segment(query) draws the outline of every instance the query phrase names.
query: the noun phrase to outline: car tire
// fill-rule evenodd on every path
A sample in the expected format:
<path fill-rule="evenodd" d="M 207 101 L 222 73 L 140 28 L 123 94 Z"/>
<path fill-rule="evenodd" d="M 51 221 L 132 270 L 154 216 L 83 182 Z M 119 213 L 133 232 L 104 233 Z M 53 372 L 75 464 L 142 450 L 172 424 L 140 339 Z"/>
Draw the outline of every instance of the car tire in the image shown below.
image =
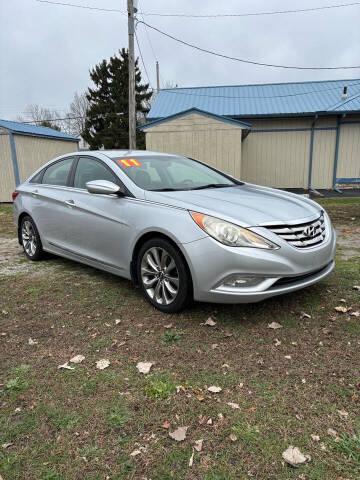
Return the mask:
<path fill-rule="evenodd" d="M 20 233 L 21 243 L 23 247 L 25 255 L 29 260 L 33 261 L 37 261 L 41 260 L 44 256 L 44 252 L 42 244 L 38 230 L 34 221 L 30 216 L 26 215 L 21 220 L 20 229 Z"/>
<path fill-rule="evenodd" d="M 192 282 L 190 273 L 185 260 L 177 248 L 171 243 L 165 239 L 161 238 L 153 238 L 144 243 L 140 249 L 137 260 L 137 277 L 141 288 L 146 299 L 159 310 L 166 313 L 174 313 L 179 311 L 186 307 L 190 302 L 192 298 Z"/>

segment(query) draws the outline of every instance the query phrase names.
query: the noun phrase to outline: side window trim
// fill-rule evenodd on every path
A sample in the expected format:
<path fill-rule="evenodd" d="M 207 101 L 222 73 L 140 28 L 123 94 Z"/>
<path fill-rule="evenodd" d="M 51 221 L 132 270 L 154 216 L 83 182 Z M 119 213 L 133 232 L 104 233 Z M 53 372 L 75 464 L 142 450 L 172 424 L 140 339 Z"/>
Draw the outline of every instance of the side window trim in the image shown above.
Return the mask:
<path fill-rule="evenodd" d="M 73 162 L 72 167 L 71 167 L 67 181 L 67 186 L 71 188 L 74 188 L 74 181 L 76 169 L 80 158 L 80 156 L 75 156 Z"/>
<path fill-rule="evenodd" d="M 29 182 L 29 183 L 34 184 L 42 184 L 42 181 L 44 173 L 47 167 L 46 168 L 42 168 L 37 174 L 33 175 Z M 35 180 L 38 176 L 38 181 L 35 181 L 34 178 Z"/>

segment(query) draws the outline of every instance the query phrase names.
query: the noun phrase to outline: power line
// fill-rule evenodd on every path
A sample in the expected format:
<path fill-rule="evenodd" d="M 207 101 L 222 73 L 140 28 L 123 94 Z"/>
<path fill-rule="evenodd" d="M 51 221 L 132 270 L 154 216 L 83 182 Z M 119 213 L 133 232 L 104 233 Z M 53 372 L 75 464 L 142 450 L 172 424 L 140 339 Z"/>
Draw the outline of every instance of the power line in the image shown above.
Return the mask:
<path fill-rule="evenodd" d="M 150 78 L 147 71 L 145 63 L 143 57 L 139 42 L 137 34 L 135 29 L 135 37 L 139 52 L 142 63 L 147 77 L 149 83 L 152 90 L 154 90 L 151 84 Z"/>
<path fill-rule="evenodd" d="M 297 13 L 303 13 L 345 7 L 356 6 L 360 5 L 360 2 L 352 2 L 352 3 L 329 5 L 325 6 L 302 9 L 287 10 L 277 11 L 255 12 L 232 14 L 172 14 L 149 12 L 142 12 L 142 15 L 150 16 L 171 17 L 198 18 L 212 18 L 235 17 L 264 16 Z"/>
<path fill-rule="evenodd" d="M 162 92 L 174 94 L 179 94 L 191 96 L 195 96 L 215 98 L 243 99 L 256 99 L 261 100 L 261 99 L 284 98 L 312 94 L 321 93 L 334 90 L 342 90 L 343 86 L 336 86 L 338 87 L 326 88 L 328 89 L 314 90 L 310 91 L 291 94 L 278 95 L 262 96 L 259 95 L 255 96 L 237 96 L 217 95 L 197 93 L 185 92 L 180 90 L 186 90 L 186 87 L 179 89 L 176 88 L 172 89 L 163 89 Z M 346 86 L 351 87 L 360 85 L 360 81 L 359 83 L 355 83 L 349 84 Z M 217 88 L 215 87 L 199 87 L 202 88 Z M 191 87 L 188 87 L 190 91 Z"/>
<path fill-rule="evenodd" d="M 315 67 L 293 66 L 273 64 L 264 63 L 251 60 L 243 59 L 222 54 L 209 50 L 187 42 L 171 35 L 143 21 L 138 20 L 138 24 L 143 24 L 163 35 L 177 42 L 203 52 L 206 53 L 223 58 L 243 63 L 275 68 L 289 69 L 302 70 L 332 70 L 353 69 L 360 68 L 360 66 L 348 66 L 326 67 Z"/>
<path fill-rule="evenodd" d="M 149 44 L 153 54 L 155 61 L 159 60 L 158 59 L 155 53 L 155 51 L 152 44 L 149 33 L 146 25 L 145 28 L 146 35 L 148 39 Z M 143 14 L 140 12 L 139 12 L 143 19 L 144 20 Z M 139 5 L 140 7 L 140 3 L 139 1 Z"/>
<path fill-rule="evenodd" d="M 46 122 L 54 122 L 68 120 L 73 120 L 86 118 L 86 116 L 76 116 L 72 117 L 56 118 L 36 120 L 20 122 L 20 123 L 29 124 L 39 123 Z"/>
<path fill-rule="evenodd" d="M 88 117 L 87 115 L 83 115 L 81 116 L 75 116 L 60 118 L 52 118 L 48 119 L 34 120 L 21 122 L 19 123 L 30 124 L 46 122 L 54 122 L 68 120 L 72 120 L 83 119 Z M 116 115 L 124 115 L 124 113 L 122 112 L 107 112 L 105 113 L 95 115 L 97 116 Z"/>
<path fill-rule="evenodd" d="M 315 7 L 303 9 L 284 10 L 276 11 L 257 12 L 220 14 L 172 14 L 152 12 L 137 12 L 142 15 L 149 16 L 172 17 L 195 18 L 213 18 L 236 17 L 263 16 L 310 12 L 340 8 L 355 6 L 359 6 L 360 2 L 354 2 L 342 4 L 328 5 L 320 7 Z M 36 0 L 37 2 L 70 7 L 92 10 L 106 12 L 120 13 L 126 16 L 127 12 L 117 9 L 103 8 L 77 4 L 48 0 Z"/>
<path fill-rule="evenodd" d="M 124 11 L 117 9 L 102 8 L 98 7 L 94 7 L 86 5 L 82 5 L 69 3 L 60 2 L 56 1 L 44 0 L 34 0 L 40 3 L 52 4 L 55 5 L 71 7 L 85 9 L 98 11 L 109 12 L 115 13 L 113 12 L 124 14 L 122 15 L 126 15 L 128 14 Z"/>

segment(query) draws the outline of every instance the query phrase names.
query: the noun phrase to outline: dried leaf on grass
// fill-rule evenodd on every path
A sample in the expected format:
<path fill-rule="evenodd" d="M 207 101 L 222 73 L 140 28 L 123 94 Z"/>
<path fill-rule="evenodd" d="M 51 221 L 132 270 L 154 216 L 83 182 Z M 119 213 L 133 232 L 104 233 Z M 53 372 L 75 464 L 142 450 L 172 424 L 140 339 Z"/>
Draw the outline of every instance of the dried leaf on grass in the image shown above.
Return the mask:
<path fill-rule="evenodd" d="M 327 433 L 329 435 L 334 438 L 337 438 L 338 437 L 338 433 L 333 429 L 332 428 L 328 428 Z"/>
<path fill-rule="evenodd" d="M 312 318 L 311 315 L 305 312 L 301 312 L 300 318 L 302 319 L 305 318 L 311 319 Z"/>
<path fill-rule="evenodd" d="M 240 408 L 238 404 L 236 403 L 228 402 L 227 405 L 233 409 L 238 409 Z"/>
<path fill-rule="evenodd" d="M 77 355 L 73 357 L 70 360 L 71 363 L 75 363 L 77 364 L 82 362 L 85 358 L 85 356 L 81 355 Z"/>
<path fill-rule="evenodd" d="M 202 451 L 203 443 L 203 439 L 199 439 L 194 442 L 194 447 L 197 452 L 201 452 Z"/>
<path fill-rule="evenodd" d="M 133 450 L 130 454 L 130 456 L 134 457 L 140 455 L 142 453 L 146 452 L 147 450 L 147 446 L 139 446 L 137 449 Z"/>
<path fill-rule="evenodd" d="M 317 442 L 318 440 L 319 442 L 320 438 L 318 435 L 312 434 L 311 435 L 312 440 Z"/>
<path fill-rule="evenodd" d="M 178 442 L 185 440 L 186 436 L 186 433 L 189 427 L 179 427 L 174 431 L 169 433 L 170 438 Z"/>
<path fill-rule="evenodd" d="M 194 456 L 194 448 L 192 451 L 192 454 L 189 460 L 189 467 L 192 467 L 193 466 Z"/>
<path fill-rule="evenodd" d="M 9 448 L 10 446 L 14 445 L 13 442 L 10 442 L 2 444 L 2 448 L 5 449 Z"/>
<path fill-rule="evenodd" d="M 338 413 L 341 417 L 346 418 L 347 418 L 349 414 L 344 410 L 337 410 Z"/>
<path fill-rule="evenodd" d="M 130 456 L 134 457 L 141 454 L 141 451 L 137 449 L 134 450 L 134 451 L 130 453 Z"/>
<path fill-rule="evenodd" d="M 229 435 L 229 439 L 233 442 L 237 441 L 238 438 L 237 437 L 234 433 L 232 433 Z"/>
<path fill-rule="evenodd" d="M 269 324 L 268 323 L 268 328 L 273 329 L 278 329 L 283 328 L 281 324 L 277 322 L 273 322 Z"/>
<path fill-rule="evenodd" d="M 356 290 L 360 292 L 360 285 L 355 285 L 354 284 L 353 289 Z"/>
<path fill-rule="evenodd" d="M 106 368 L 110 365 L 110 361 L 106 359 L 102 359 L 96 362 L 96 368 L 102 370 Z"/>
<path fill-rule="evenodd" d="M 28 344 L 31 345 L 37 345 L 38 343 L 38 341 L 31 338 L 28 339 Z"/>
<path fill-rule="evenodd" d="M 208 386 L 208 391 L 212 393 L 218 393 L 222 391 L 222 388 L 217 386 L 210 386 L 209 388 Z"/>
<path fill-rule="evenodd" d="M 348 308 L 342 306 L 339 306 L 335 307 L 335 310 L 342 313 L 346 313 L 348 312 Z"/>
<path fill-rule="evenodd" d="M 214 325 L 215 327 L 216 323 L 211 317 L 209 317 L 204 324 L 204 325 L 213 327 Z"/>
<path fill-rule="evenodd" d="M 58 366 L 58 369 L 64 369 L 71 370 L 75 370 L 75 368 L 70 366 L 68 363 L 69 362 L 67 362 L 63 364 Z"/>
<path fill-rule="evenodd" d="M 294 467 L 296 467 L 306 462 L 311 460 L 311 457 L 308 455 L 303 455 L 298 448 L 290 445 L 282 454 L 282 458 L 289 464 Z"/>
<path fill-rule="evenodd" d="M 138 362 L 136 366 L 136 367 L 140 373 L 147 374 L 149 373 L 151 368 L 153 364 L 150 362 Z"/>
<path fill-rule="evenodd" d="M 162 428 L 167 429 L 171 428 L 170 427 L 170 422 L 166 421 L 165 421 L 162 426 Z"/>
<path fill-rule="evenodd" d="M 350 313 L 350 315 L 356 317 L 360 317 L 360 311 L 357 311 Z"/>
<path fill-rule="evenodd" d="M 121 319 L 115 319 L 114 322 L 115 320 L 115 325 L 117 325 L 121 323 Z"/>

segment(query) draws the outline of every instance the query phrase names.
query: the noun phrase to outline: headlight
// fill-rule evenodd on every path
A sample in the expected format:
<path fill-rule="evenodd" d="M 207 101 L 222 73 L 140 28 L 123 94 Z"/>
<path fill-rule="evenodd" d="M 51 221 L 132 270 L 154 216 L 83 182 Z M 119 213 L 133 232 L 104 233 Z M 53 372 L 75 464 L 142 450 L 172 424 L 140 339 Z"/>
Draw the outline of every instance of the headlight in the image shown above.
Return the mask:
<path fill-rule="evenodd" d="M 197 224 L 202 229 L 212 237 L 224 245 L 235 247 L 253 247 L 265 249 L 275 249 L 280 248 L 276 244 L 246 229 L 221 219 L 195 212 L 189 211 L 190 215 Z"/>

